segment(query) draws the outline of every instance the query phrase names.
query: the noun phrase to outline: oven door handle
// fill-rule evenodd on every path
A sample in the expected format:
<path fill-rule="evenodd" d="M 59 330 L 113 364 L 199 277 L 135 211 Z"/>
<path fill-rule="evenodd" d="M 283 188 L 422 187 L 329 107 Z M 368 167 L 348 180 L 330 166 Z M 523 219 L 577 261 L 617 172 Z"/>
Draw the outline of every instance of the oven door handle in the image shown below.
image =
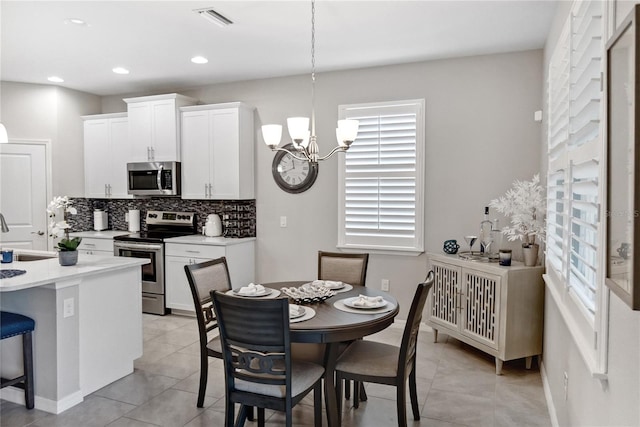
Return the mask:
<path fill-rule="evenodd" d="M 147 250 L 158 251 L 162 250 L 162 246 L 160 245 L 148 244 L 128 244 L 114 243 L 114 248 L 118 249 L 137 250 Z"/>
<path fill-rule="evenodd" d="M 157 189 L 160 191 L 164 190 L 163 189 L 162 180 L 163 166 L 161 163 L 158 168 L 157 179 Z"/>

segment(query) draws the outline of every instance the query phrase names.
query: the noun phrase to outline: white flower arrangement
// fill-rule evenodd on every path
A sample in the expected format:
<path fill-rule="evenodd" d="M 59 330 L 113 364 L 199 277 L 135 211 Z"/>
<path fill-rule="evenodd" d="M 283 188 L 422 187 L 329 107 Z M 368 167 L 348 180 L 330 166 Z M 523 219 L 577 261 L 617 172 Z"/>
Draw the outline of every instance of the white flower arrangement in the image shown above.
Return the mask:
<path fill-rule="evenodd" d="M 57 246 L 59 251 L 76 251 L 82 239 L 78 237 L 70 238 L 69 233 L 70 226 L 67 221 L 69 214 L 73 215 L 77 214 L 77 210 L 72 205 L 72 203 L 67 196 L 57 196 L 48 204 L 47 211 L 49 218 L 49 237 L 62 237 Z M 56 213 L 62 209 L 63 220 L 57 222 L 55 221 Z"/>
<path fill-rule="evenodd" d="M 536 243 L 536 237 L 541 241 L 545 240 L 546 229 L 545 225 L 546 201 L 546 197 L 543 189 L 540 184 L 539 174 L 534 174 L 532 181 L 526 181 L 514 180 L 512 188 L 507 191 L 504 196 L 498 198 L 491 201 L 490 206 L 502 214 L 511 218 L 511 225 L 503 228 L 502 233 L 507 236 L 509 241 L 522 240 L 524 248 Z"/>

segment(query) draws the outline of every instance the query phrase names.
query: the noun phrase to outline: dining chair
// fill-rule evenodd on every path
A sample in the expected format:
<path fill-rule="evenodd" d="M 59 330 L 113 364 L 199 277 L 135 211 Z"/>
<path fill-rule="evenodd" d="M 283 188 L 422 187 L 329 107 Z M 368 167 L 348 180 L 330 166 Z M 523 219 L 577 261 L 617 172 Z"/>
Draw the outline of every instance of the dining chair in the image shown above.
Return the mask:
<path fill-rule="evenodd" d="M 197 407 L 203 407 L 208 375 L 208 357 L 222 359 L 222 349 L 219 335 L 209 340 L 208 333 L 218 328 L 217 320 L 214 314 L 210 293 L 211 290 L 226 291 L 231 289 L 231 283 L 226 258 L 222 257 L 214 260 L 184 266 L 193 299 L 198 326 L 200 347 L 200 377 Z"/>
<path fill-rule="evenodd" d="M 339 253 L 322 251 L 318 251 L 318 280 L 325 280 L 341 281 L 356 286 L 365 286 L 369 253 Z"/>
<path fill-rule="evenodd" d="M 356 286 L 365 286 L 369 253 L 338 253 L 334 252 L 318 251 L 318 279 L 340 281 Z M 350 382 L 346 381 L 344 387 L 344 392 L 346 400 L 350 398 Z M 363 386 L 356 384 L 353 386 L 360 389 L 360 396 L 362 400 L 368 400 Z"/>
<path fill-rule="evenodd" d="M 400 347 L 375 341 L 361 340 L 354 341 L 340 356 L 335 367 L 336 377 L 336 390 L 339 413 L 341 413 L 341 389 L 339 385 L 343 379 L 350 379 L 356 381 L 390 385 L 396 387 L 396 394 L 398 426 L 403 427 L 407 426 L 406 407 L 406 394 L 405 385 L 408 378 L 411 404 L 414 420 L 420 420 L 420 415 L 417 397 L 416 374 L 416 344 L 423 311 L 428 293 L 434 283 L 434 273 L 430 270 L 424 282 L 418 284 L 413 299 L 404 330 Z M 354 391 L 354 403 L 357 403 L 357 391 Z"/>
<path fill-rule="evenodd" d="M 313 390 L 314 396 L 314 425 L 318 427 L 322 426 L 322 391 L 321 380 L 324 374 L 324 367 L 314 363 L 292 360 L 289 321 L 289 304 L 287 298 L 257 299 L 227 295 L 219 291 L 210 291 L 217 317 L 222 343 L 226 390 L 225 397 L 225 426 L 230 427 L 234 425 L 234 403 L 242 404 L 239 417 L 243 419 L 243 412 L 247 406 L 258 407 L 258 426 L 263 427 L 265 423 L 265 408 L 286 413 L 285 426 L 292 427 L 292 408 Z"/>

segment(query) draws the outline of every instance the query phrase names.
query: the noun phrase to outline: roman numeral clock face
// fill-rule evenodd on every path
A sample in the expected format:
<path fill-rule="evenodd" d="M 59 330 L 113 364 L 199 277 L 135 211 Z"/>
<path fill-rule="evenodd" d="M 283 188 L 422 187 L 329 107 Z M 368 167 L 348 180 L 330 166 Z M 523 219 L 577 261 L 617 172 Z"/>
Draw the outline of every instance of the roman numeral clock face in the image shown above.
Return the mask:
<path fill-rule="evenodd" d="M 318 165 L 304 160 L 300 160 L 283 151 L 278 151 L 274 157 L 272 165 L 272 173 L 275 181 L 278 186 L 285 191 L 291 193 L 300 193 L 309 189 L 314 183 L 317 177 L 318 171 Z M 285 146 L 285 148 L 295 153 L 295 149 L 291 143 Z"/>

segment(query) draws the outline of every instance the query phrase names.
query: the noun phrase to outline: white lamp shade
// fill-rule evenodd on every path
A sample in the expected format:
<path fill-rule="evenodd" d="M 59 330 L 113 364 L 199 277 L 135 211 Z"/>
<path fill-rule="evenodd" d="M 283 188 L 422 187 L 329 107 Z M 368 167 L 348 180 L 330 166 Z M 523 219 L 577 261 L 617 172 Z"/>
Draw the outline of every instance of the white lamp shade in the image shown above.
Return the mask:
<path fill-rule="evenodd" d="M 1 122 L 0 124 L 0 143 L 8 143 L 8 135 L 5 127 Z"/>
<path fill-rule="evenodd" d="M 278 146 L 281 140 L 282 130 L 282 125 L 273 124 L 268 125 L 262 125 L 262 131 L 263 139 L 266 145 L 270 147 Z"/>
<path fill-rule="evenodd" d="M 308 137 L 309 131 L 309 117 L 293 117 L 287 119 L 288 130 L 292 140 L 303 140 Z"/>
<path fill-rule="evenodd" d="M 358 133 L 359 121 L 346 119 L 347 120 L 338 120 L 338 128 L 336 132 L 337 137 L 339 145 L 349 145 L 344 143 L 346 141 L 353 142 L 356 138 Z"/>

